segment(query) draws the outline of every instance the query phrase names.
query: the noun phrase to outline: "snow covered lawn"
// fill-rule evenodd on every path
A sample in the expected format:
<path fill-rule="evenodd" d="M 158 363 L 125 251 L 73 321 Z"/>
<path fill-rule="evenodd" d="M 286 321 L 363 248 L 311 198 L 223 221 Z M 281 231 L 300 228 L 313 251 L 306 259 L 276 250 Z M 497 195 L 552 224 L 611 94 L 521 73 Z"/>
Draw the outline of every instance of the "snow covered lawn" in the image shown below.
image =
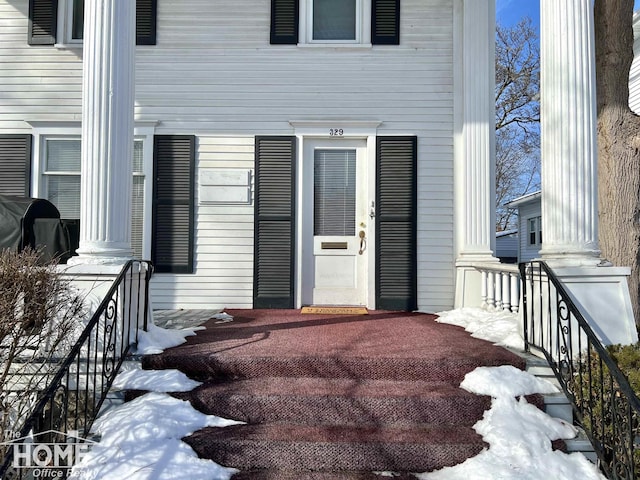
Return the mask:
<path fill-rule="evenodd" d="M 147 390 L 151 392 L 108 412 L 96 421 L 93 430 L 101 435 L 101 440 L 74 470 L 70 478 L 77 480 L 157 480 L 174 479 L 227 480 L 237 471 L 197 457 L 194 451 L 179 439 L 207 426 L 225 426 L 238 423 L 198 412 L 187 402 L 176 399 L 162 392 L 191 390 L 200 384 L 173 370 L 148 372 L 134 369 L 120 374 L 116 381 L 118 388 Z M 493 396 L 492 407 L 474 427 L 490 446 L 480 454 L 459 465 L 435 472 L 415 474 L 420 480 L 547 480 L 551 479 L 576 480 L 605 479 L 595 467 L 580 453 L 567 454 L 551 449 L 552 440 L 573 438 L 576 434 L 574 427 L 558 419 L 553 419 L 526 401 L 523 395 L 556 392 L 556 387 L 548 382 L 509 366 L 479 368 L 467 375 L 460 387 L 477 394 Z M 513 314 L 465 308 L 439 314 L 439 321 L 464 327 L 475 336 L 507 347 L 522 349 L 523 342 L 518 332 L 518 318 Z M 164 349 L 184 342 L 185 336 L 194 334 L 194 330 L 166 330 L 153 326 L 149 332 L 143 332 L 139 348 L 141 353 L 159 353 Z M 220 321 L 230 321 L 227 316 Z"/>

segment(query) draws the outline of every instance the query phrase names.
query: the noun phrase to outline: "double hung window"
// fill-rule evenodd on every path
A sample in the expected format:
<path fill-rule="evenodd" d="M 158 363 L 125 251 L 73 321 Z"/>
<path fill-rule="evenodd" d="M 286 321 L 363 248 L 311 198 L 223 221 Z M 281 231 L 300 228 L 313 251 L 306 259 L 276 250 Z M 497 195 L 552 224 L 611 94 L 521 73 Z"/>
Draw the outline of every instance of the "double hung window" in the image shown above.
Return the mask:
<path fill-rule="evenodd" d="M 542 232 L 541 217 L 539 216 L 537 217 L 533 217 L 528 219 L 528 245 L 542 245 Z"/>
<path fill-rule="evenodd" d="M 38 195 L 51 201 L 58 209 L 63 219 L 80 219 L 80 194 L 81 172 L 80 168 L 81 148 L 80 138 L 71 136 L 65 137 L 52 136 L 43 138 L 43 151 L 40 188 Z M 144 161 L 144 141 L 136 138 L 134 145 L 132 183 L 131 240 L 135 258 L 140 258 L 144 257 L 144 204 L 145 184 Z"/>

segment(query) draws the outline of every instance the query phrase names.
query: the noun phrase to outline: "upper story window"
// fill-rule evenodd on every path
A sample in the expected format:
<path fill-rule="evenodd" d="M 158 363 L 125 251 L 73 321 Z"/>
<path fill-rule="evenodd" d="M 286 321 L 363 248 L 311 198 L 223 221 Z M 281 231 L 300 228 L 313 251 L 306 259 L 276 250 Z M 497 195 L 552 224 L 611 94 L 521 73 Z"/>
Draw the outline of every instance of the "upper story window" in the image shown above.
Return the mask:
<path fill-rule="evenodd" d="M 400 0 L 271 0 L 271 44 L 302 45 L 306 44 L 355 45 L 400 45 Z"/>
<path fill-rule="evenodd" d="M 310 31 L 311 35 L 310 41 L 315 42 L 358 42 L 361 36 L 359 31 L 361 22 L 359 17 L 361 8 L 360 7 L 361 2 L 357 0 L 311 0 L 312 6 L 309 21 L 311 25 Z"/>
<path fill-rule="evenodd" d="M 81 47 L 83 40 L 84 8 L 84 0 L 29 0 L 29 15 L 28 44 L 33 45 L 55 45 L 60 48 L 71 47 Z M 156 37 L 157 0 L 136 0 L 136 45 L 156 45 Z"/>

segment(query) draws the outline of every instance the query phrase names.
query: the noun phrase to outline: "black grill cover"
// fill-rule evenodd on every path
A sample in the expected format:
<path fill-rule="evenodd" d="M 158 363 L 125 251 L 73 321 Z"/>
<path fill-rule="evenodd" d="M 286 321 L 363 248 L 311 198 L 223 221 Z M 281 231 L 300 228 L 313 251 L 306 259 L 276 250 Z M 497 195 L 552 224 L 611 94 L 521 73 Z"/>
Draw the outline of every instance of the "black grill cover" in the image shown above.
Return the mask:
<path fill-rule="evenodd" d="M 20 251 L 28 247 L 39 250 L 41 254 L 40 262 L 47 262 L 55 258 L 62 263 L 66 262 L 78 246 L 78 221 L 61 220 L 59 211 L 49 200 L 12 196 L 0 195 L 0 249 L 13 249 Z"/>

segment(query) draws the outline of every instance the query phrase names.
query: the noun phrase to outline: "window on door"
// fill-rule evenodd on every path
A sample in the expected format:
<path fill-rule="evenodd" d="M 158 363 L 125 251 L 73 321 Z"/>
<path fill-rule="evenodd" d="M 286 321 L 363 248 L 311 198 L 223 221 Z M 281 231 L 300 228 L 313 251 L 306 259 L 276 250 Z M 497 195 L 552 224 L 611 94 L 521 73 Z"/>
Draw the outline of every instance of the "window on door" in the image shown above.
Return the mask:
<path fill-rule="evenodd" d="M 314 235 L 339 236 L 355 236 L 356 186 L 356 150 L 316 149 L 314 153 Z"/>

